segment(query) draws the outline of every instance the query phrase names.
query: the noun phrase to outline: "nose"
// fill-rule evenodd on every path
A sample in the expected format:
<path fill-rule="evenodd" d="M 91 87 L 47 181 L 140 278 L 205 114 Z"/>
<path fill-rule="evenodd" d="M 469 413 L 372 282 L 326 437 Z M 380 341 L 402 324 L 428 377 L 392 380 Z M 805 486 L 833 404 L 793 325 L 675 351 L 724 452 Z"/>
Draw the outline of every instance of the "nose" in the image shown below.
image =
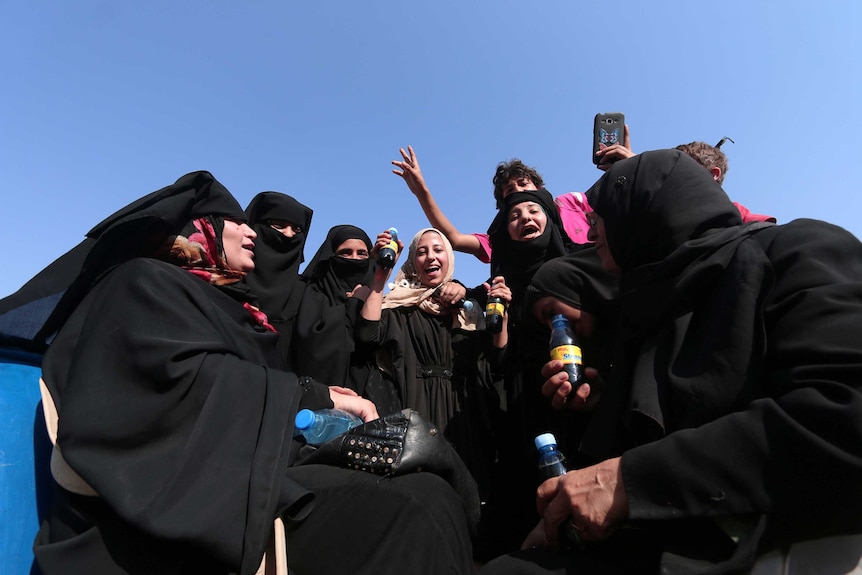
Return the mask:
<path fill-rule="evenodd" d="M 249 238 L 253 240 L 257 237 L 257 234 L 248 224 L 244 223 L 242 225 L 244 235 Z"/>

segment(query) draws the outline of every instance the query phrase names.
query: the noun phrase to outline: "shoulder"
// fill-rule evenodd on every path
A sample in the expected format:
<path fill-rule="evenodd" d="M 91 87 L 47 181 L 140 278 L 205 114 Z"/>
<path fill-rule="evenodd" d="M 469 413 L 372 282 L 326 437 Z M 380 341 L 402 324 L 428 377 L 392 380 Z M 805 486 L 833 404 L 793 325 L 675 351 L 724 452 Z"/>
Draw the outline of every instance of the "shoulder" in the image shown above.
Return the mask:
<path fill-rule="evenodd" d="M 557 196 L 553 199 L 559 211 L 569 210 L 581 212 L 586 212 L 591 210 L 585 194 L 578 192 L 571 192 Z"/>
<path fill-rule="evenodd" d="M 844 301 L 844 306 L 853 301 L 853 307 L 858 307 L 862 300 L 862 245 L 858 239 L 845 229 L 822 221 L 806 219 L 799 219 L 783 225 L 770 226 L 755 235 L 770 263 L 775 276 L 776 286 L 774 294 L 777 298 L 785 297 L 800 302 L 816 299 L 819 294 L 833 303 Z"/>

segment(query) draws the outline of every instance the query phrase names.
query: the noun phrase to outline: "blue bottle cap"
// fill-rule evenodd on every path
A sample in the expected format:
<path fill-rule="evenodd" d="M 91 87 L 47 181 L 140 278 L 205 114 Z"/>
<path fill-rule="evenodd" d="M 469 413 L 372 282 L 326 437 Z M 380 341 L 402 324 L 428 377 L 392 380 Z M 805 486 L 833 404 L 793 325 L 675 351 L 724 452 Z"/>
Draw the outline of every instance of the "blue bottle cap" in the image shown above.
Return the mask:
<path fill-rule="evenodd" d="M 390 227 L 389 230 L 388 230 L 393 239 L 397 241 L 398 234 L 398 230 L 394 227 Z"/>
<path fill-rule="evenodd" d="M 315 418 L 314 412 L 308 409 L 303 409 L 298 412 L 295 418 L 295 427 L 300 430 L 308 429 L 314 422 Z"/>
<path fill-rule="evenodd" d="M 469 300 L 465 300 L 464 304 L 463 305 L 463 309 L 467 311 L 471 311 L 474 307 L 473 301 Z"/>
<path fill-rule="evenodd" d="M 545 433 L 536 437 L 534 441 L 536 448 L 539 449 L 546 446 L 552 445 L 556 446 L 557 442 L 555 437 L 553 433 Z"/>
<path fill-rule="evenodd" d="M 555 327 L 560 327 L 564 326 L 568 324 L 568 320 L 565 315 L 561 314 L 555 314 L 552 319 L 552 325 Z"/>

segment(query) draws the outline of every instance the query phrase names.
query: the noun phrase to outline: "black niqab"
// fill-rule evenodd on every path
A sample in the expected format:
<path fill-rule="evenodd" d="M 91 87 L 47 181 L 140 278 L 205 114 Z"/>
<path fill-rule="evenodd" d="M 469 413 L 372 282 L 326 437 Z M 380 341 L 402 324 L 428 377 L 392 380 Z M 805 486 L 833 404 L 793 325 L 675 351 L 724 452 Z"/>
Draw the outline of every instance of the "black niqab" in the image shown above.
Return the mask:
<path fill-rule="evenodd" d="M 249 224 L 258 235 L 255 241 L 255 269 L 245 278 L 253 294 L 257 297 L 260 308 L 281 336 L 279 348 L 292 365 L 291 341 L 294 325 L 305 287 L 299 276 L 299 266 L 304 260 L 304 248 L 314 212 L 290 196 L 279 192 L 267 191 L 256 195 L 249 204 L 245 211 Z M 292 237 L 287 237 L 270 226 L 269 221 L 274 219 L 287 221 L 301 226 L 301 231 Z"/>

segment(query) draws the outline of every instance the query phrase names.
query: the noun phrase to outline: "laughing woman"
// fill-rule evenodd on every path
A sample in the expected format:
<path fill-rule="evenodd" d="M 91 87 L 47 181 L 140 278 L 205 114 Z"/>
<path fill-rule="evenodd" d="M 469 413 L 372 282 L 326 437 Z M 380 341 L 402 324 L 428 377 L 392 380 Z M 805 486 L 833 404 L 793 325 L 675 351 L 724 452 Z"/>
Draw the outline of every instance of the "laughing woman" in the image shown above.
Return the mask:
<path fill-rule="evenodd" d="M 407 258 L 396 276 L 393 289 L 383 298 L 382 292 L 390 270 L 378 268 L 364 307 L 358 337 L 362 340 L 380 345 L 377 356 L 379 367 L 393 382 L 402 406 L 417 410 L 423 417 L 435 423 L 465 461 L 482 490 L 488 488 L 491 465 L 496 455 L 492 434 L 497 422 L 499 399 L 493 386 L 486 354 L 491 342 L 486 333 L 477 329 L 478 311 L 450 305 L 465 295 L 465 288 L 452 280 L 454 272 L 453 250 L 448 240 L 437 229 L 427 228 L 418 232 L 411 241 Z M 386 231 L 378 236 L 373 253 L 389 243 L 390 235 Z M 508 288 L 501 284 L 495 293 L 509 301 Z"/>
<path fill-rule="evenodd" d="M 66 293 L 60 330 L 44 358 L 45 408 L 53 404 L 60 416 L 51 471 L 56 482 L 56 508 L 45 522 L 33 548 L 43 574 L 154 574 L 202 573 L 251 575 L 259 570 L 268 544 L 288 548 L 291 570 L 300 573 L 469 573 L 470 561 L 466 518 L 455 492 L 440 478 L 426 473 L 385 479 L 362 472 L 317 465 L 291 467 L 293 420 L 298 408 L 338 407 L 370 420 L 377 415 L 371 402 L 287 372 L 276 346 L 277 336 L 242 280 L 254 267 L 255 232 L 244 223 L 244 214 L 235 199 L 208 172 L 195 172 L 115 213 L 88 234 L 95 242 L 81 274 Z M 374 517 L 363 523 L 360 537 L 356 532 L 356 517 Z M 283 521 L 286 531 L 273 530 L 276 519 Z"/>

